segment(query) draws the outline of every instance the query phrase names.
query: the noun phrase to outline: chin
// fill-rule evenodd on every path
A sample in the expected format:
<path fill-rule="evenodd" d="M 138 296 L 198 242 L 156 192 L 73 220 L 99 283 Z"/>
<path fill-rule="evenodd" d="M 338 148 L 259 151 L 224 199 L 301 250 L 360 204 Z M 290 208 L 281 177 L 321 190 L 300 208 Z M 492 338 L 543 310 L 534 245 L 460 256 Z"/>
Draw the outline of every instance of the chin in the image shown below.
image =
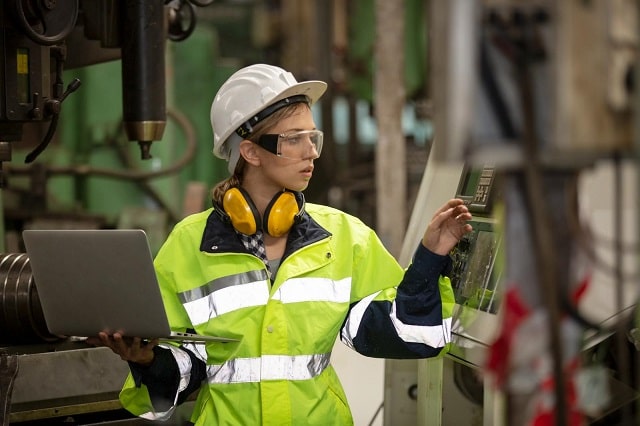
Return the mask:
<path fill-rule="evenodd" d="M 289 186 L 287 188 L 294 191 L 301 192 L 305 190 L 308 187 L 309 183 L 307 182 L 303 184 L 301 184 Z"/>

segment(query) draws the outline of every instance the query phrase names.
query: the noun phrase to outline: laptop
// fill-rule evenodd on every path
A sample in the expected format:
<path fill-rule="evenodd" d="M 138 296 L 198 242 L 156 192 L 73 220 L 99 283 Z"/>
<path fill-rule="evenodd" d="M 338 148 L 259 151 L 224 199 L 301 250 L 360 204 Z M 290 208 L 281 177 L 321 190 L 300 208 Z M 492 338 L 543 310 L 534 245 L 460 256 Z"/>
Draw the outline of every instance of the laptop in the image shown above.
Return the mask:
<path fill-rule="evenodd" d="M 138 229 L 111 229 L 107 230 L 24 230 L 22 235 L 45 320 L 50 332 L 55 335 L 88 337 L 95 336 L 102 330 L 109 333 L 120 332 L 126 336 L 186 342 L 229 342 L 238 340 L 217 336 L 206 336 L 189 333 L 177 333 L 170 330 L 155 271 L 151 252 L 145 231 Z"/>

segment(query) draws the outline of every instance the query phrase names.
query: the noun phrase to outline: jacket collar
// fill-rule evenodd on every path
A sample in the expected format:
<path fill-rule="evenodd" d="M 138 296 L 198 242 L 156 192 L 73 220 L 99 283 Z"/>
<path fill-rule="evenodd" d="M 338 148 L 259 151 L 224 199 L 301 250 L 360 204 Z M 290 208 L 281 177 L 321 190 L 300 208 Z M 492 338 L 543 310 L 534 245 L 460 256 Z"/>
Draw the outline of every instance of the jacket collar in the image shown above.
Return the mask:
<path fill-rule="evenodd" d="M 224 215 L 215 206 L 207 219 L 200 246 L 201 251 L 209 253 L 247 253 L 247 251 L 236 233 L 229 220 L 225 219 Z M 320 225 L 305 211 L 294 224 L 289 232 L 286 250 L 283 259 L 298 249 L 328 237 L 332 234 Z"/>

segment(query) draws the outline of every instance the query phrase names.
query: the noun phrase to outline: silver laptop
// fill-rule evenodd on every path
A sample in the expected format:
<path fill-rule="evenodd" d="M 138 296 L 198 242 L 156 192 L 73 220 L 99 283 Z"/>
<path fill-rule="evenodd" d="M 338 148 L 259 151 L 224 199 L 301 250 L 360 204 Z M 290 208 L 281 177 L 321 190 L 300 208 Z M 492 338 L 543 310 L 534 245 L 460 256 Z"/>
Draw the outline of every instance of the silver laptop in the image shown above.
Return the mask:
<path fill-rule="evenodd" d="M 177 333 L 170 330 L 154 268 L 152 256 L 146 235 L 143 230 L 25 230 L 22 235 L 31 267 L 35 285 L 49 331 L 53 334 L 64 336 L 96 336 L 101 331 L 112 333 L 118 331 L 127 336 L 168 340 L 198 342 L 211 341 L 228 342 L 237 340 L 218 336 L 205 336 L 188 333 Z"/>

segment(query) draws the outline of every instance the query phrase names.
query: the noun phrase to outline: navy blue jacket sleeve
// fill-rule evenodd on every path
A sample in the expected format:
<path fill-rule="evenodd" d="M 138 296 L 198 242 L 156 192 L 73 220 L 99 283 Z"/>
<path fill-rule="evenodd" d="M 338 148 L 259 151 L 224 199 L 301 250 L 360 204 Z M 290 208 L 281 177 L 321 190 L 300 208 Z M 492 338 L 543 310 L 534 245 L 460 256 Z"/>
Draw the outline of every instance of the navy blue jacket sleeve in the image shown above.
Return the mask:
<path fill-rule="evenodd" d="M 158 346 L 154 346 L 154 361 L 148 366 L 143 366 L 139 364 L 130 362 L 128 363 L 135 383 L 138 387 L 142 384 L 146 384 L 151 401 L 156 411 L 166 411 L 174 405 L 174 397 L 179 386 L 180 379 L 180 375 L 177 363 L 170 350 Z M 185 348 L 181 347 L 190 357 L 192 365 L 191 376 L 189 385 L 179 394 L 177 404 L 184 402 L 189 395 L 200 387 L 202 381 L 206 376 L 206 367 L 203 361 L 196 357 L 192 352 Z"/>
<path fill-rule="evenodd" d="M 364 312 L 357 334 L 353 340 L 354 349 L 364 355 L 372 357 L 405 359 L 434 357 L 440 354 L 442 347 L 435 348 L 421 343 L 404 341 L 398 334 L 392 319 L 393 314 L 402 324 L 411 325 L 438 326 L 442 324 L 442 303 L 438 285 L 440 276 L 445 275 L 449 272 L 451 261 L 449 257 L 436 254 L 419 244 L 411 264 L 407 269 L 401 282 L 398 286 L 395 302 L 395 313 L 392 313 L 392 301 L 372 301 Z"/>

